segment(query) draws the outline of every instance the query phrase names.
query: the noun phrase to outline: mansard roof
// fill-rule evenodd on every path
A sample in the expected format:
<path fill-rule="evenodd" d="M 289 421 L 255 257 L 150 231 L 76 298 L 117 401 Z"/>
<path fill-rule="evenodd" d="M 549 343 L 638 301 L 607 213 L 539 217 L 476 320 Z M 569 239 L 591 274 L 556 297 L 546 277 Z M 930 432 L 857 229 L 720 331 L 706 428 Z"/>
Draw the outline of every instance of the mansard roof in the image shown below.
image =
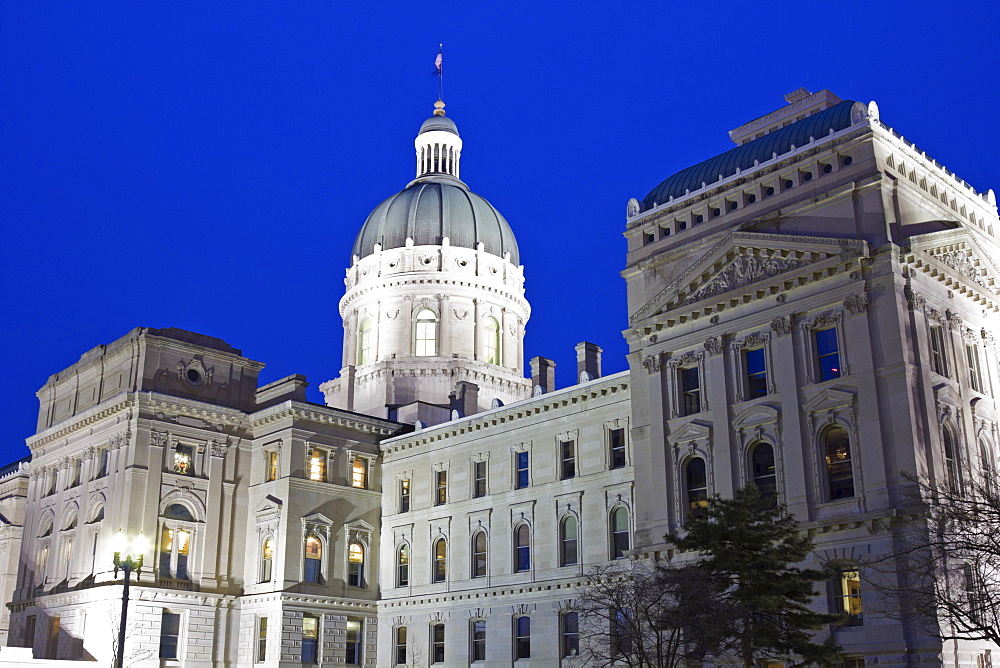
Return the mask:
<path fill-rule="evenodd" d="M 643 201 L 643 211 L 649 210 L 674 198 L 683 196 L 689 192 L 733 175 L 737 172 L 752 168 L 758 163 L 766 161 L 808 143 L 811 138 L 818 139 L 834 131 L 842 130 L 852 125 L 852 110 L 856 104 L 863 104 L 850 100 L 846 100 L 804 119 L 673 174 L 650 191 Z"/>

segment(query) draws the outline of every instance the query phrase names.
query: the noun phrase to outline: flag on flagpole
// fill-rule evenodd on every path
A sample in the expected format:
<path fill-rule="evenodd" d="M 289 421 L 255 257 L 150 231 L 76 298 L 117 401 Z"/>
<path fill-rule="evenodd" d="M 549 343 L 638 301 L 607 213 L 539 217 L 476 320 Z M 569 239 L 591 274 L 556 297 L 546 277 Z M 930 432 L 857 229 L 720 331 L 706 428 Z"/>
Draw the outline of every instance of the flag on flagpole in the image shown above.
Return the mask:
<path fill-rule="evenodd" d="M 437 73 L 441 73 L 442 69 L 443 58 L 443 54 L 439 52 L 435 60 L 435 65 Z"/>

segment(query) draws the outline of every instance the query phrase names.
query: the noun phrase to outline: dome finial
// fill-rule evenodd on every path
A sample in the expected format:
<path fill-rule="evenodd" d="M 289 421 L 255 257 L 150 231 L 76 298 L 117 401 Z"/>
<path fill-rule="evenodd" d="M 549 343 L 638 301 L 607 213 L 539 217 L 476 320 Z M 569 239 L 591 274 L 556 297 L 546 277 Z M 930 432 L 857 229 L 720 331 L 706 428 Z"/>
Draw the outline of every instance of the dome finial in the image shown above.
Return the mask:
<path fill-rule="evenodd" d="M 445 116 L 445 109 L 444 111 L 445 104 L 442 100 L 438 99 L 434 104 L 435 109 L 433 113 L 434 116 Z"/>

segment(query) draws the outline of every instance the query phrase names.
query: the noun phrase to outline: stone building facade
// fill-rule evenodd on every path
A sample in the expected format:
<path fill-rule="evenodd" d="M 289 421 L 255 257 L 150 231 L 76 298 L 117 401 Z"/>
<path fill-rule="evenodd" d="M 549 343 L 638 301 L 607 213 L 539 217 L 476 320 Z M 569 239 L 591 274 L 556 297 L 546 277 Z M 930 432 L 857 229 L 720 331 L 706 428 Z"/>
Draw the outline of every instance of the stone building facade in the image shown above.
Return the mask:
<path fill-rule="evenodd" d="M 111 661 L 123 586 L 112 562 L 116 534 L 147 537 L 143 570 L 133 585 L 126 659 L 135 666 L 470 665 L 577 666 L 582 629 L 570 606 L 591 566 L 663 554 L 664 537 L 710 497 L 753 481 L 792 511 L 817 543 L 810 565 L 835 565 L 839 575 L 813 604 L 845 612 L 849 622 L 830 629 L 853 664 L 984 666 L 999 649 L 980 643 L 942 643 L 918 629 L 872 612 L 875 602 L 857 573 L 860 559 L 889 552 L 907 500 L 900 470 L 949 481 L 998 466 L 999 223 L 994 193 L 980 195 L 879 120 L 878 106 L 797 90 L 786 106 L 729 133 L 737 148 L 676 173 L 626 209 L 629 370 L 603 377 L 598 345 L 578 345 L 578 384 L 557 389 L 550 359 L 524 360 L 523 336 L 530 313 L 516 239 L 504 216 L 460 180 L 461 136 L 440 102 L 415 139 L 416 179 L 376 208 L 357 236 L 340 306 L 345 332 L 340 375 L 321 385 L 327 405 L 307 402 L 305 377 L 293 376 L 259 387 L 261 365 L 220 339 L 175 329 L 138 328 L 50 378 L 40 391 L 38 432 L 28 440 L 31 458 L 0 470 L 0 591 L 10 603 L 0 622 L 7 643 L 43 658 Z"/>

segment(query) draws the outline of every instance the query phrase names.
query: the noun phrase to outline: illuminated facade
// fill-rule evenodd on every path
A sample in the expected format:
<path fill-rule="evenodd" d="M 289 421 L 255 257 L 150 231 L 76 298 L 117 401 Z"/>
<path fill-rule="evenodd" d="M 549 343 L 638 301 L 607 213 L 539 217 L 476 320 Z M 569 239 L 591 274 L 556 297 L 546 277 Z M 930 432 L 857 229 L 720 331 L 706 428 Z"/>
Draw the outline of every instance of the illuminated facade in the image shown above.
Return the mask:
<path fill-rule="evenodd" d="M 900 469 L 954 482 L 973 470 L 996 466 L 1000 281 L 997 207 L 992 191 L 981 196 L 880 121 L 877 106 L 797 90 L 786 106 L 730 133 L 738 148 L 672 175 L 626 209 L 629 371 L 602 377 L 598 346 L 578 344 L 577 385 L 556 389 L 551 360 L 523 358 L 523 335 L 530 314 L 516 240 L 504 216 L 459 179 L 463 142 L 440 102 L 415 139 L 416 179 L 376 208 L 357 235 L 340 307 L 345 329 L 341 374 L 321 386 L 327 405 L 308 403 L 301 375 L 258 387 L 260 364 L 219 339 L 178 330 L 138 328 L 51 377 L 41 390 L 38 432 L 28 440 L 33 460 L 0 470 L 0 588 L 11 602 L 0 664 L 42 657 L 109 661 L 122 587 L 112 572 L 111 538 L 120 530 L 151 542 L 133 598 L 126 654 L 131 665 L 224 666 L 381 665 L 579 666 L 582 628 L 570 604 L 590 566 L 664 551 L 663 534 L 675 530 L 713 494 L 726 495 L 748 481 L 788 507 L 815 538 L 814 564 L 839 568 L 815 606 L 846 613 L 846 623 L 831 630 L 852 664 L 973 666 L 990 659 L 984 643 L 943 643 L 874 610 L 857 564 L 866 556 L 890 551 L 896 517 L 905 506 Z"/>

